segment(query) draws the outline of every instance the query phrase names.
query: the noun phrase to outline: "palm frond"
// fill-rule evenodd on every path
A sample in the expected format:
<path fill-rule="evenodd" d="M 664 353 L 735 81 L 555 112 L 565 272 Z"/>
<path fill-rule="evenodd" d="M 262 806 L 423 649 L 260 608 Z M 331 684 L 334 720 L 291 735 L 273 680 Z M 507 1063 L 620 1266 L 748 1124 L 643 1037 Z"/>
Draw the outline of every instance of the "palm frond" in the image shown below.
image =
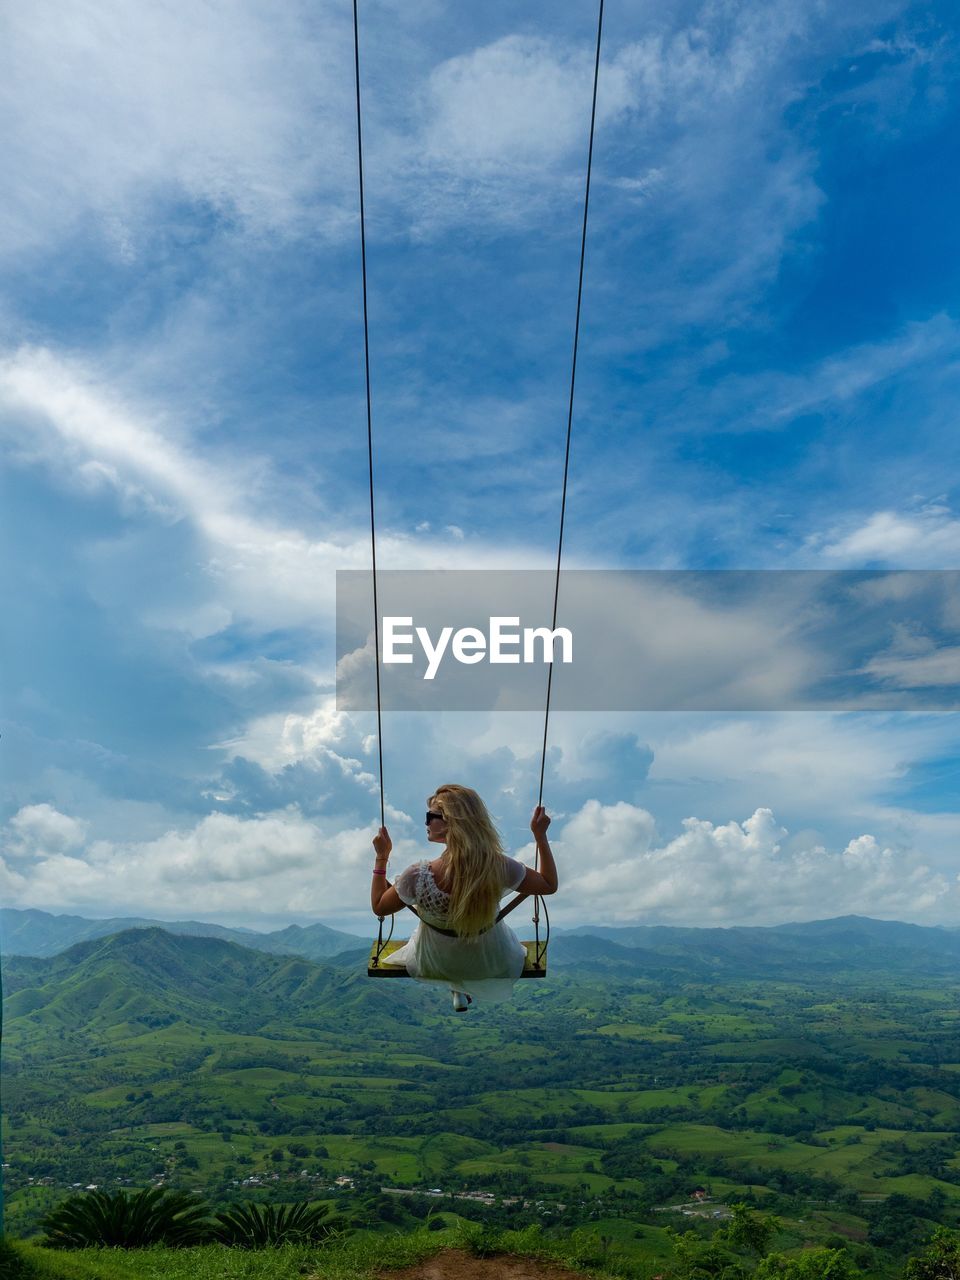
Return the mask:
<path fill-rule="evenodd" d="M 99 1245 L 126 1248 L 137 1248 L 157 1244 L 179 1247 L 201 1243 L 210 1238 L 209 1209 L 193 1196 L 160 1188 L 147 1188 L 137 1193 L 92 1191 L 71 1196 L 43 1218 L 40 1225 L 46 1233 L 46 1242 L 50 1247 L 79 1248 Z"/>
<path fill-rule="evenodd" d="M 305 1202 L 294 1204 L 261 1206 L 253 1203 L 233 1205 L 227 1210 L 217 1213 L 214 1237 L 224 1243 L 246 1248 L 254 1248 L 287 1243 L 320 1243 L 340 1233 L 340 1220 L 330 1217 L 329 1207 L 325 1205 L 311 1206 Z"/>

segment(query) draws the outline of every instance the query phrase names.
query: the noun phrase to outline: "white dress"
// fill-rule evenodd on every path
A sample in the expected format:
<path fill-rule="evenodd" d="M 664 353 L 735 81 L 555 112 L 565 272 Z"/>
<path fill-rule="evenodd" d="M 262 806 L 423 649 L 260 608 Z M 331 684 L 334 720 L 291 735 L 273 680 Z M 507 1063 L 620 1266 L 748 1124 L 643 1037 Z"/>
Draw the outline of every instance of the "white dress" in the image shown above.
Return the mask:
<path fill-rule="evenodd" d="M 423 981 L 440 983 L 452 990 L 465 992 L 474 998 L 493 1002 L 510 998 L 514 981 L 521 975 L 525 961 L 525 948 L 504 921 L 499 921 L 475 939 L 468 941 L 438 933 L 422 921 L 449 929 L 448 918 L 450 895 L 437 886 L 428 861 L 422 861 L 407 868 L 397 879 L 394 886 L 403 903 L 414 906 L 421 918 L 408 941 L 390 957 L 390 962 L 405 965 L 409 975 Z M 504 856 L 504 884 L 501 896 L 518 888 L 527 870 L 525 864 Z"/>

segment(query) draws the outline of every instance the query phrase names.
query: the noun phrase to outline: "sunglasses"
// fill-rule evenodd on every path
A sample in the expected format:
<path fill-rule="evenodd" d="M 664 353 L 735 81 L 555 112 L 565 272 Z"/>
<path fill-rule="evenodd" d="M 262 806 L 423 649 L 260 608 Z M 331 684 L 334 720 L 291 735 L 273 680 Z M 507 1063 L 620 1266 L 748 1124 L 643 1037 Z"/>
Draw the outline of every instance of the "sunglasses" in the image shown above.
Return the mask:
<path fill-rule="evenodd" d="M 442 814 L 434 811 L 427 811 L 425 817 L 425 824 L 428 825 L 434 820 L 444 821 L 444 818 Z"/>

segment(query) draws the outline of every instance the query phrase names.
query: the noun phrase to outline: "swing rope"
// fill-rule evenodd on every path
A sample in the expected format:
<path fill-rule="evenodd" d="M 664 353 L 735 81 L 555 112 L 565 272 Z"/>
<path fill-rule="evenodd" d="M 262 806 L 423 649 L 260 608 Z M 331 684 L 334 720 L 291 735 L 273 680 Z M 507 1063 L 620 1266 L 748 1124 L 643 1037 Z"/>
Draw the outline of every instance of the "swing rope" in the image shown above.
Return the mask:
<path fill-rule="evenodd" d="M 576 311 L 573 343 L 564 466 L 551 629 L 555 632 L 557 623 L 560 579 L 574 407 L 578 351 L 581 320 L 590 191 L 591 182 L 602 37 L 604 0 L 599 0 L 591 114 L 583 212 Z M 540 776 L 538 794 L 538 806 L 542 805 L 553 672 L 554 666 L 552 661 L 548 666 Z M 541 954 L 539 924 L 541 908 L 546 918 L 546 932 L 549 939 L 549 915 L 544 898 L 537 896 L 535 902 L 533 918 L 536 950 L 539 966 Z M 535 861 L 539 870 L 539 850 Z"/>
<path fill-rule="evenodd" d="M 358 0 L 353 0 L 355 72 L 359 189 L 364 346 L 370 513 L 373 594 L 377 721 L 377 733 L 381 828 L 385 825 L 381 706 L 379 635 L 379 615 L 377 586 L 372 417 L 372 405 L 370 368 L 364 191 L 359 46 Z"/>
<path fill-rule="evenodd" d="M 372 424 L 364 201 L 360 77 L 358 0 L 353 1 L 357 133 L 365 369 L 373 589 L 377 708 L 377 727 L 381 820 L 384 826 L 384 792 L 381 715 L 381 697 L 374 499 Z M 551 629 L 556 630 L 575 393 L 578 350 L 580 333 L 588 220 L 603 23 L 604 0 L 599 0 L 588 153 L 586 171 L 576 308 L 573 343 L 560 517 Z M 542 805 L 552 684 L 553 666 L 550 662 L 548 670 L 541 763 L 537 806 Z M 536 896 L 533 916 L 537 965 L 541 967 L 546 939 L 541 948 L 539 927 L 541 906 L 546 920 L 547 941 L 549 937 L 549 914 L 543 900 Z M 518 906 L 529 895 L 519 894 L 496 916 L 498 922 Z M 388 940 L 383 940 L 383 917 L 379 917 L 376 964 Z M 539 850 L 535 863 L 539 869 Z"/>
<path fill-rule="evenodd" d="M 603 21 L 604 0 L 599 0 L 597 33 L 588 153 L 586 173 L 575 324 L 574 329 L 566 441 L 552 619 L 552 630 L 556 630 L 563 540 L 572 432 L 579 338 L 580 330 L 590 191 L 594 142 Z M 550 704 L 554 663 L 548 664 L 548 673 L 541 766 L 538 796 L 538 806 L 542 804 Z"/>

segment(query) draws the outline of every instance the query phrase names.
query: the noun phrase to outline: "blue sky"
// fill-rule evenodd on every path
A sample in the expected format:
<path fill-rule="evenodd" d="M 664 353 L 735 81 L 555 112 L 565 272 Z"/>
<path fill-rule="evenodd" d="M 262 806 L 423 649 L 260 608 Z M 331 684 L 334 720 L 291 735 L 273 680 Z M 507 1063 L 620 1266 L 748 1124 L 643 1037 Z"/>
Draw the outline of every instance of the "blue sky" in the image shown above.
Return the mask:
<path fill-rule="evenodd" d="M 335 569 L 367 567 L 367 495 L 350 8 L 343 3 L 108 3 L 8 14 L 0 85 L 5 196 L 0 214 L 0 433 L 4 593 L 0 892 L 7 904 L 102 916 L 127 912 L 270 925 L 318 918 L 364 931 L 370 834 L 378 815 L 372 720 L 337 713 L 332 698 Z M 565 552 L 571 568 L 956 568 L 960 305 L 957 21 L 948 4 L 759 2 L 640 4 L 608 0 Z M 396 568 L 545 568 L 555 553 L 595 22 L 594 4 L 361 2 L 373 386 L 381 566 Z M 547 796 L 566 885 L 552 912 L 560 922 L 768 923 L 852 912 L 938 923 L 957 919 L 957 725 L 947 716 L 788 714 L 567 714 L 552 721 Z M 540 766 L 538 716 L 392 715 L 385 726 L 385 775 L 399 864 L 420 855 L 423 798 L 444 779 L 477 785 L 521 853 Z"/>

